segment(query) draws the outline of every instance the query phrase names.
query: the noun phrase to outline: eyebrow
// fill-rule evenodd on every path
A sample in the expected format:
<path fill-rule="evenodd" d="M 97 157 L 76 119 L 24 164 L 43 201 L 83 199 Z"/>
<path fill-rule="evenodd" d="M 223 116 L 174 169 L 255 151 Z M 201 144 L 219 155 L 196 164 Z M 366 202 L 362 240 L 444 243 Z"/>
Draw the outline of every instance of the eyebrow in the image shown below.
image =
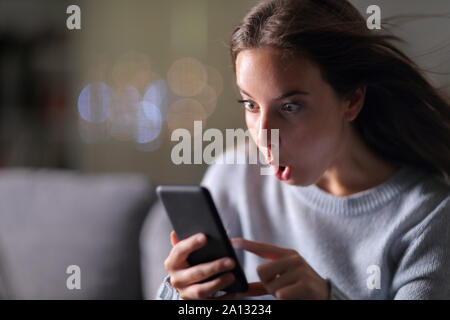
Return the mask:
<path fill-rule="evenodd" d="M 287 98 L 291 96 L 298 95 L 308 95 L 309 93 L 304 91 L 298 90 L 292 90 L 285 93 L 274 99 L 275 100 L 281 100 Z M 239 91 L 253 99 L 253 97 L 248 93 L 242 89 L 238 86 Z"/>

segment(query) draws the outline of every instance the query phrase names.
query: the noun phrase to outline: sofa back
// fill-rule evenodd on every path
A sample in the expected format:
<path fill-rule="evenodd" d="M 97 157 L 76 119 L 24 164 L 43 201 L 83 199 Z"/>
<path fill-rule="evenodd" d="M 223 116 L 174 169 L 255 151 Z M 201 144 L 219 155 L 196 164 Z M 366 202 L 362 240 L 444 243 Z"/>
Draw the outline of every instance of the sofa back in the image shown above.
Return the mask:
<path fill-rule="evenodd" d="M 81 174 L 76 172 L 60 170 L 15 168 L 0 170 L 0 289 L 4 297 L 14 299 L 138 299 L 142 297 L 139 248 L 139 233 L 154 196 L 153 189 L 148 179 L 137 174 Z"/>

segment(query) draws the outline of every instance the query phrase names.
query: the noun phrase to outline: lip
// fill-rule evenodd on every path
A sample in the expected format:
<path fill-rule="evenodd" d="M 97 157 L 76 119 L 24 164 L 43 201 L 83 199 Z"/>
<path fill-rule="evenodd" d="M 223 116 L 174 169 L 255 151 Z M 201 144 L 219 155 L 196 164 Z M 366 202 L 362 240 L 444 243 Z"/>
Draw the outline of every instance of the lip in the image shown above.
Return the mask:
<path fill-rule="evenodd" d="M 291 166 L 281 164 L 277 166 L 272 165 L 272 167 L 275 177 L 281 181 L 285 181 L 289 180 L 291 174 L 291 170 L 292 170 Z M 285 167 L 284 168 L 282 171 L 281 167 Z"/>

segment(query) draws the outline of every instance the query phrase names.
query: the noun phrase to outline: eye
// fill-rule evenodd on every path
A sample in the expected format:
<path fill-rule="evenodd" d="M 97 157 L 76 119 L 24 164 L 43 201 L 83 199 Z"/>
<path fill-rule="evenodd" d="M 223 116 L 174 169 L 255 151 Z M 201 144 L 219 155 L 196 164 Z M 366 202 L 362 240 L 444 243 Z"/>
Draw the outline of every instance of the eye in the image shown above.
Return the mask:
<path fill-rule="evenodd" d="M 257 110 L 257 108 L 253 102 L 249 100 L 238 100 L 238 104 L 239 103 L 243 104 L 246 110 L 250 112 L 256 112 Z"/>
<path fill-rule="evenodd" d="M 299 104 L 293 103 L 287 103 L 283 105 L 281 109 L 284 111 L 288 113 L 294 113 L 298 111 L 301 107 Z"/>

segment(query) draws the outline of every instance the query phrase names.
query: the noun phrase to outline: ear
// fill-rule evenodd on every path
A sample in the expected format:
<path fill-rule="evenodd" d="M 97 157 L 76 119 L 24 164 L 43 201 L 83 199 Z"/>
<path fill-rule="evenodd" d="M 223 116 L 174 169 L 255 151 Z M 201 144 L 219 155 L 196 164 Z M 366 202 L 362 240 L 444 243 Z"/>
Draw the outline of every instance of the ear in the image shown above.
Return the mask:
<path fill-rule="evenodd" d="M 357 117 L 361 110 L 364 105 L 365 98 L 366 92 L 366 85 L 363 85 L 350 93 L 345 99 L 345 104 L 344 115 L 345 119 L 349 121 L 353 121 Z"/>

